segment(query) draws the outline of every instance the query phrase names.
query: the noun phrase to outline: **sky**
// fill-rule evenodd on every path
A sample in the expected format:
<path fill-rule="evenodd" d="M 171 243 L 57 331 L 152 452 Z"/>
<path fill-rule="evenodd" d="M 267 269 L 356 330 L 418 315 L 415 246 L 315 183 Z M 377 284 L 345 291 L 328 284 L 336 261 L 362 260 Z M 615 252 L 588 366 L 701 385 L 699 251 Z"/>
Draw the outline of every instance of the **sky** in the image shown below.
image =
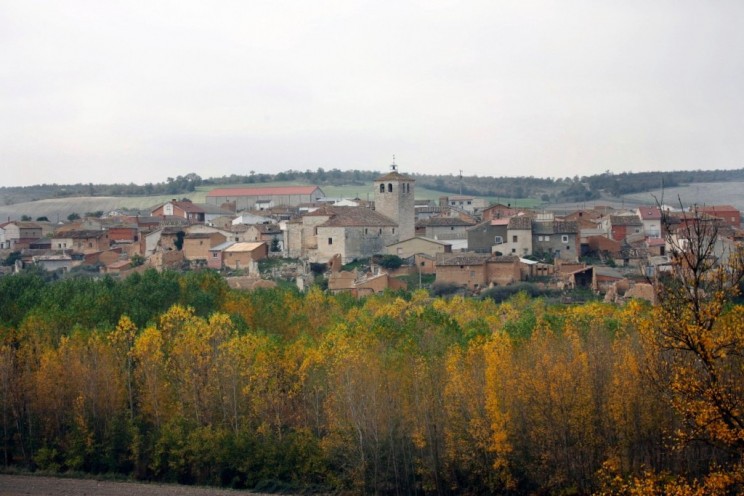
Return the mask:
<path fill-rule="evenodd" d="M 744 1 L 633 0 L 339 1 L 238 0 L 192 1 L 0 0 L 0 186 L 52 183 L 148 183 L 194 172 L 203 177 L 325 168 L 387 171 L 394 155 L 401 172 L 485 176 L 569 177 L 612 172 L 742 168 L 744 157 Z"/>

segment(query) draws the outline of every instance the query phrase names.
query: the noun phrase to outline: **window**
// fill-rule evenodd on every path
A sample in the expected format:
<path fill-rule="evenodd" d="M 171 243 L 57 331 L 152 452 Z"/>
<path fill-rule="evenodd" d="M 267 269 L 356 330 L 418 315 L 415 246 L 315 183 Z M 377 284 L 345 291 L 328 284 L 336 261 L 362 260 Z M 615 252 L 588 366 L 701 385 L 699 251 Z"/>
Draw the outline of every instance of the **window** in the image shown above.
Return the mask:
<path fill-rule="evenodd" d="M 384 184 L 380 184 L 380 193 L 384 193 L 385 191 L 385 186 Z"/>
<path fill-rule="evenodd" d="M 567 235 L 562 235 L 562 242 L 564 243 L 568 243 L 569 241 L 569 236 Z"/>
<path fill-rule="evenodd" d="M 516 249 L 514 248 L 512 248 L 511 252 L 514 253 L 516 253 Z"/>
<path fill-rule="evenodd" d="M 548 242 L 549 240 L 550 242 L 550 237 L 549 235 L 545 235 L 544 237 L 544 241 Z"/>
<path fill-rule="evenodd" d="M 392 183 L 389 183 L 388 186 L 388 192 L 392 192 L 393 191 L 393 187 Z"/>
<path fill-rule="evenodd" d="M 495 244 L 501 244 L 503 243 L 503 239 L 502 236 L 495 236 L 494 239 Z"/>
<path fill-rule="evenodd" d="M 513 235 L 512 240 L 513 244 L 514 243 L 518 242 L 518 237 L 517 235 Z"/>
<path fill-rule="evenodd" d="M 330 236 L 328 239 L 328 245 L 332 245 L 332 239 Z"/>
<path fill-rule="evenodd" d="M 538 241 L 541 242 L 543 241 L 543 236 L 539 235 L 538 237 Z"/>

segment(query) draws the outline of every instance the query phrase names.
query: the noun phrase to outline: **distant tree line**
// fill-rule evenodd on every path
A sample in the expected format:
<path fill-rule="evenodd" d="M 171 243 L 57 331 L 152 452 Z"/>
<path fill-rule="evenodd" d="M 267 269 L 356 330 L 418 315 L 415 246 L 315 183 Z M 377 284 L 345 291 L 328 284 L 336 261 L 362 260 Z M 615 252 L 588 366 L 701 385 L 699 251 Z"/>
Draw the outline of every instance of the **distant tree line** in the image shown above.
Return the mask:
<path fill-rule="evenodd" d="M 695 183 L 738 181 L 744 181 L 744 169 L 728 170 L 649 172 L 626 172 L 615 174 L 608 171 L 599 175 L 558 178 L 473 176 L 412 174 L 420 187 L 452 194 L 513 198 L 539 198 L 545 201 L 553 200 L 562 202 L 585 201 L 599 198 L 602 194 L 614 196 L 649 191 Z M 324 185 L 363 185 L 379 177 L 380 171 L 342 170 L 336 168 L 328 170 L 320 167 L 315 170 L 289 170 L 273 174 L 251 172 L 243 175 L 236 174 L 205 179 L 194 173 L 168 178 L 162 183 L 130 184 L 104 184 L 80 183 L 69 185 L 47 184 L 19 187 L 0 187 L 0 195 L 6 204 L 45 199 L 81 196 L 132 196 L 175 195 L 191 193 L 199 186 L 216 186 L 232 184 L 259 184 L 273 182 L 291 182 Z"/>
<path fill-rule="evenodd" d="M 643 172 L 633 173 L 627 172 L 616 174 L 608 172 L 598 175 L 590 176 L 582 179 L 592 191 L 602 191 L 614 196 L 636 193 L 686 185 L 692 183 L 701 183 L 735 181 L 744 181 L 744 168 L 735 170 L 685 171 L 661 172 Z"/>

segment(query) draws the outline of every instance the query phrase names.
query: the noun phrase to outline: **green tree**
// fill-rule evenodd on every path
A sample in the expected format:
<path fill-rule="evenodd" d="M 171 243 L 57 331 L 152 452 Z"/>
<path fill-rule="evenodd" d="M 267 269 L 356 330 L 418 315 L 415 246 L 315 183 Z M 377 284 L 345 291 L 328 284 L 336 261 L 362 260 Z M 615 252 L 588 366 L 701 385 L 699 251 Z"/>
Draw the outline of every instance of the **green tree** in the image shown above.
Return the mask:
<path fill-rule="evenodd" d="M 278 238 L 273 238 L 271 242 L 270 250 L 273 252 L 279 252 L 280 250 L 280 243 Z"/>
<path fill-rule="evenodd" d="M 375 258 L 375 262 L 384 268 L 393 270 L 398 268 L 402 266 L 403 260 L 399 256 L 395 255 L 383 255 Z"/>
<path fill-rule="evenodd" d="M 19 251 L 14 251 L 9 254 L 3 261 L 2 265 L 9 266 L 11 266 L 15 264 L 17 260 L 21 260 L 21 252 Z"/>

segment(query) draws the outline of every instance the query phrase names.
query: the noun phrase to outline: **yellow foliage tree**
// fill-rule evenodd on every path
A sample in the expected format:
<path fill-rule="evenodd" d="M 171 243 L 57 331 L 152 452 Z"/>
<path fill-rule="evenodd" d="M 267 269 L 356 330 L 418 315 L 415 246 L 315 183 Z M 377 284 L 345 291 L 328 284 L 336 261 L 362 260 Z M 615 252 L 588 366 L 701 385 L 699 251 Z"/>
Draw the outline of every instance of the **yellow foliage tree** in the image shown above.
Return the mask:
<path fill-rule="evenodd" d="M 676 435 L 681 447 L 695 440 L 704 441 L 727 452 L 729 457 L 726 463 L 732 483 L 744 484 L 744 474 L 741 463 L 744 452 L 744 308 L 732 304 L 744 277 L 744 248 L 720 237 L 718 220 L 704 215 L 695 208 L 673 223 L 665 218 L 672 258 L 671 272 L 658 276 L 656 283 L 658 305 L 651 319 L 647 320 L 642 330 L 652 377 L 665 397 L 684 420 L 686 425 Z M 721 473 L 720 467 L 710 466 L 712 473 Z"/>

